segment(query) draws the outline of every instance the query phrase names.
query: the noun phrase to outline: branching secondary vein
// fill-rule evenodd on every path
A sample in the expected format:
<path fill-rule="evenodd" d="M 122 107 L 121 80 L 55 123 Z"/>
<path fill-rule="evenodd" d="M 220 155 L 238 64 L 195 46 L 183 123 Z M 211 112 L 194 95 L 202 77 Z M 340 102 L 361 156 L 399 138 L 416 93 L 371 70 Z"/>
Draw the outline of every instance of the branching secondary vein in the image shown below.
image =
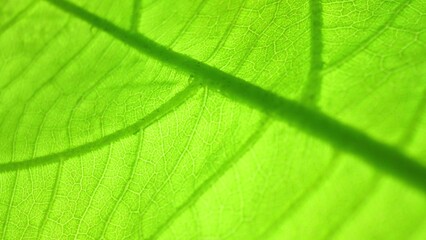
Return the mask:
<path fill-rule="evenodd" d="M 420 189 L 426 193 L 426 167 L 401 152 L 394 147 L 377 141 L 366 134 L 329 116 L 306 107 L 296 102 L 286 99 L 241 79 L 180 53 L 175 52 L 142 35 L 127 31 L 106 20 L 91 13 L 72 3 L 60 0 L 45 0 L 60 9 L 102 30 L 111 36 L 133 48 L 143 54 L 196 76 L 204 85 L 217 90 L 226 97 L 257 109 L 272 117 L 282 120 L 307 133 L 319 138 L 344 151 L 352 153 L 370 165 L 380 170 L 396 177 Z"/>
<path fill-rule="evenodd" d="M 133 10 L 131 18 L 130 27 L 130 31 L 135 32 L 139 31 L 138 30 L 141 16 L 141 10 L 142 0 L 133 0 Z"/>
<path fill-rule="evenodd" d="M 321 90 L 323 65 L 322 54 L 323 49 L 322 30 L 323 21 L 322 18 L 322 5 L 320 0 L 310 0 L 309 4 L 310 6 L 311 32 L 311 51 L 310 69 L 308 75 L 308 81 L 303 89 L 301 101 L 308 106 L 314 107 L 318 101 Z"/>
<path fill-rule="evenodd" d="M 184 103 L 200 89 L 198 82 L 192 82 L 191 84 L 171 98 L 158 108 L 143 118 L 131 125 L 92 142 L 60 152 L 46 156 L 39 157 L 29 160 L 14 162 L 0 164 L 0 173 L 5 172 L 15 171 L 32 167 L 46 165 L 57 162 L 87 153 L 98 149 L 125 137 L 131 136 L 136 132 L 149 126 L 157 121 Z"/>
<path fill-rule="evenodd" d="M 386 21 L 373 32 L 370 36 L 365 39 L 353 49 L 332 62 L 328 63 L 324 71 L 324 75 L 334 71 L 336 68 L 340 67 L 343 63 L 347 62 L 351 59 L 358 55 L 361 51 L 365 49 L 375 41 L 386 31 L 387 31 L 397 18 L 410 4 L 413 0 L 403 0 L 399 5 L 394 12 Z"/>
<path fill-rule="evenodd" d="M 222 94 L 229 98 L 253 107 L 269 115 L 285 121 L 304 131 L 322 139 L 339 148 L 357 155 L 376 168 L 396 176 L 409 183 L 418 187 L 426 192 L 426 168 L 409 157 L 400 152 L 393 147 L 379 142 L 365 134 L 326 115 L 276 95 L 261 88 L 206 64 L 182 54 L 173 51 L 161 45 L 142 35 L 129 32 L 71 3 L 60 0 L 46 0 L 66 12 L 91 24 L 140 52 L 144 54 L 199 77 L 204 84 L 211 88 L 219 90 Z"/>
<path fill-rule="evenodd" d="M 12 18 L 7 22 L 4 24 L 0 26 L 0 35 L 1 35 L 11 27 L 15 25 L 18 21 L 22 19 L 26 13 L 28 13 L 31 9 L 35 7 L 38 2 L 39 1 L 32 1 L 31 3 L 27 5 L 24 9 L 19 12 Z"/>
<path fill-rule="evenodd" d="M 168 227 L 172 225 L 175 220 L 179 218 L 180 215 L 190 207 L 194 205 L 202 195 L 229 170 L 233 166 L 237 164 L 237 163 L 244 155 L 263 135 L 265 133 L 270 122 L 266 118 L 261 120 L 257 129 L 241 146 L 231 157 L 228 161 L 221 166 L 217 171 L 210 176 L 197 188 L 194 191 L 187 199 L 187 200 L 177 207 L 173 214 L 169 216 L 167 220 L 163 222 L 155 232 L 151 236 L 146 239 L 153 240 L 158 239 L 161 235 Z"/>

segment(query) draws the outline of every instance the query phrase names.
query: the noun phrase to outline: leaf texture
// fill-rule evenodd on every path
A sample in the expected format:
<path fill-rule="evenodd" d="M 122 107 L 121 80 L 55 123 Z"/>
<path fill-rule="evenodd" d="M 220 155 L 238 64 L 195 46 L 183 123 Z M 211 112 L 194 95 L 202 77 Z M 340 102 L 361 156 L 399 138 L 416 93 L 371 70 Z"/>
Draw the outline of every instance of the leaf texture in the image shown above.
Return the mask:
<path fill-rule="evenodd" d="M 279 0 L 245 1 L 201 0 L 197 1 L 143 0 L 109 1 L 20 0 L 0 2 L 0 225 L 1 239 L 369 239 L 423 239 L 426 235 L 426 153 L 423 146 L 426 142 L 426 61 L 426 5 L 420 0 L 384 1 L 283 1 Z"/>

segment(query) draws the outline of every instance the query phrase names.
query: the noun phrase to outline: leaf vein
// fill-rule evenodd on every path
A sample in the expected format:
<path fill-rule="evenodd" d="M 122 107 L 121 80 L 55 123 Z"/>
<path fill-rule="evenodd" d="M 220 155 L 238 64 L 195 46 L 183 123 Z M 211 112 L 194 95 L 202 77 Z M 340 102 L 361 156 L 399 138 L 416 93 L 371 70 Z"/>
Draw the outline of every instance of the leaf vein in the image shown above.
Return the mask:
<path fill-rule="evenodd" d="M 17 23 L 23 18 L 25 14 L 37 5 L 38 1 L 32 1 L 32 2 L 14 16 L 9 21 L 4 24 L 0 26 L 0 36 L 6 32 L 6 31 Z"/>
<path fill-rule="evenodd" d="M 391 14 L 389 18 L 382 25 L 377 28 L 375 32 L 365 39 L 359 44 L 349 52 L 331 63 L 327 64 L 325 71 L 324 69 L 324 74 L 327 74 L 334 71 L 334 70 L 359 54 L 361 51 L 365 49 L 375 41 L 388 29 L 407 6 L 409 6 L 412 0 L 403 0 L 400 4 L 396 9 L 393 14 Z"/>
<path fill-rule="evenodd" d="M 392 175 L 426 193 L 426 167 L 411 157 L 406 155 L 392 146 L 378 141 L 365 133 L 316 110 L 308 108 L 294 101 L 287 99 L 265 90 L 242 79 L 231 75 L 214 67 L 163 46 L 140 34 L 129 32 L 104 19 L 97 16 L 69 2 L 58 0 L 46 0 L 63 11 L 100 29 L 143 54 L 198 77 L 201 84 L 217 90 L 224 96 L 254 108 L 280 120 L 286 122 L 303 131 L 327 142 L 335 147 L 358 156 L 362 160 L 373 167 Z"/>
<path fill-rule="evenodd" d="M 323 23 L 322 16 L 322 5 L 321 0 L 311 0 L 309 5 L 310 9 L 311 35 L 310 57 L 310 69 L 308 75 L 308 80 L 306 85 L 304 86 L 301 99 L 301 102 L 311 107 L 315 107 L 317 102 L 319 101 L 321 89 L 322 79 L 322 72 L 323 66 L 322 53 L 323 49 L 322 30 Z"/>
<path fill-rule="evenodd" d="M 189 98 L 197 92 L 200 86 L 197 82 L 193 82 L 183 90 L 179 92 L 158 108 L 146 116 L 131 125 L 98 139 L 88 143 L 68 149 L 64 151 L 23 161 L 4 163 L 0 164 L 0 173 L 14 171 L 52 164 L 62 160 L 66 160 L 73 157 L 83 155 L 92 151 L 94 151 L 119 140 L 126 137 L 131 136 L 140 129 L 144 129 L 174 110 L 185 102 Z"/>
<path fill-rule="evenodd" d="M 142 0 L 133 0 L 133 11 L 131 17 L 130 30 L 134 32 L 137 32 L 139 27 L 141 15 L 142 12 L 141 11 Z"/>
<path fill-rule="evenodd" d="M 170 217 L 161 225 L 157 229 L 148 239 L 153 240 L 159 238 L 163 232 L 177 220 L 183 213 L 197 202 L 210 187 L 222 177 L 233 166 L 240 160 L 243 156 L 262 136 L 265 132 L 267 128 L 268 124 L 268 118 L 262 119 L 258 128 L 246 141 L 230 159 L 226 162 L 214 173 L 208 178 L 197 188 L 193 192 L 180 206 L 179 205 Z"/>
<path fill-rule="evenodd" d="M 174 51 L 157 43 L 143 35 L 126 31 L 105 19 L 99 17 L 69 2 L 61 0 L 45 0 L 61 10 L 98 28 L 120 41 L 135 49 L 142 54 L 146 55 L 198 77 L 200 83 L 218 91 L 225 97 L 257 109 L 266 114 L 285 122 L 342 150 L 356 155 L 361 160 L 373 167 L 393 176 L 417 188 L 426 193 L 426 167 L 411 157 L 398 150 L 393 146 L 381 142 L 371 137 L 367 134 L 351 126 L 341 122 L 323 113 L 291 100 L 282 97 L 221 70 L 185 55 Z"/>
<path fill-rule="evenodd" d="M 338 158 L 340 154 L 339 152 L 334 152 L 328 164 L 322 172 L 322 174 L 314 180 L 312 184 L 297 197 L 290 205 L 273 223 L 268 226 L 266 230 L 262 232 L 258 238 L 261 239 L 268 239 L 272 236 L 278 231 L 280 226 L 281 226 L 302 208 L 304 204 L 308 202 L 321 187 L 326 183 L 337 170 L 341 162 Z"/>

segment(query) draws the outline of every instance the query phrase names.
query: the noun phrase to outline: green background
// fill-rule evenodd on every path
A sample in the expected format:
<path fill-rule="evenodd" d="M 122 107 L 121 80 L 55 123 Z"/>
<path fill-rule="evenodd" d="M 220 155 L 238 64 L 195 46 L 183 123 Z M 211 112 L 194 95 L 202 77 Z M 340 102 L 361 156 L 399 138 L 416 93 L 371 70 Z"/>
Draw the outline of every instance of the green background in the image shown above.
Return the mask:
<path fill-rule="evenodd" d="M 340 143 L 317 136 L 306 130 L 312 119 L 307 119 L 301 124 L 287 121 L 227 92 L 228 87 L 218 88 L 179 64 L 166 62 L 177 52 L 258 87 L 273 95 L 307 107 L 310 112 L 321 112 L 392 149 L 407 156 L 421 166 L 426 166 L 426 4 L 421 0 L 324 0 L 299 1 L 295 0 L 87 0 L 69 1 L 80 9 L 91 13 L 121 29 L 128 36 L 144 36 L 168 49 L 162 59 L 154 56 L 107 31 L 98 29 L 100 25 L 60 6 L 65 6 L 62 1 L 0 0 L 0 239 L 420 239 L 426 239 L 426 189 L 412 184 L 393 172 L 384 171 L 354 151 L 342 151 Z"/>

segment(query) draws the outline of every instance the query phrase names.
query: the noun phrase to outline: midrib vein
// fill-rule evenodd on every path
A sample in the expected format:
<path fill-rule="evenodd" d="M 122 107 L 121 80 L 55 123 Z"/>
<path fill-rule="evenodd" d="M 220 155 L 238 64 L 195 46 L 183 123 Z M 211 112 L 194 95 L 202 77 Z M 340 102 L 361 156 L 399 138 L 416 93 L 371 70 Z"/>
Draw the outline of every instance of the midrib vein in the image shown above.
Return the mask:
<path fill-rule="evenodd" d="M 197 77 L 204 85 L 217 90 L 226 97 L 257 109 L 272 117 L 282 120 L 303 131 L 329 143 L 338 149 L 352 153 L 370 165 L 426 192 L 426 168 L 410 157 L 391 146 L 380 142 L 370 137 L 366 134 L 356 129 L 318 111 L 306 107 L 294 101 L 286 99 L 250 83 L 190 57 L 167 48 L 140 34 L 127 31 L 106 20 L 95 15 L 69 2 L 54 0 L 45 0 L 60 9 L 102 30 L 106 33 L 143 54 L 184 71 Z M 28 165 L 32 163 L 20 163 Z"/>
<path fill-rule="evenodd" d="M 101 138 L 85 144 L 68 149 L 64 151 L 23 161 L 4 163 L 0 164 L 0 173 L 14 171 L 22 169 L 27 169 L 32 167 L 48 165 L 57 162 L 97 150 L 103 147 L 126 137 L 132 136 L 132 135 L 156 122 L 163 117 L 184 103 L 200 89 L 200 85 L 196 82 L 192 82 L 191 84 L 171 98 L 161 106 L 133 124 L 112 133 Z"/>

